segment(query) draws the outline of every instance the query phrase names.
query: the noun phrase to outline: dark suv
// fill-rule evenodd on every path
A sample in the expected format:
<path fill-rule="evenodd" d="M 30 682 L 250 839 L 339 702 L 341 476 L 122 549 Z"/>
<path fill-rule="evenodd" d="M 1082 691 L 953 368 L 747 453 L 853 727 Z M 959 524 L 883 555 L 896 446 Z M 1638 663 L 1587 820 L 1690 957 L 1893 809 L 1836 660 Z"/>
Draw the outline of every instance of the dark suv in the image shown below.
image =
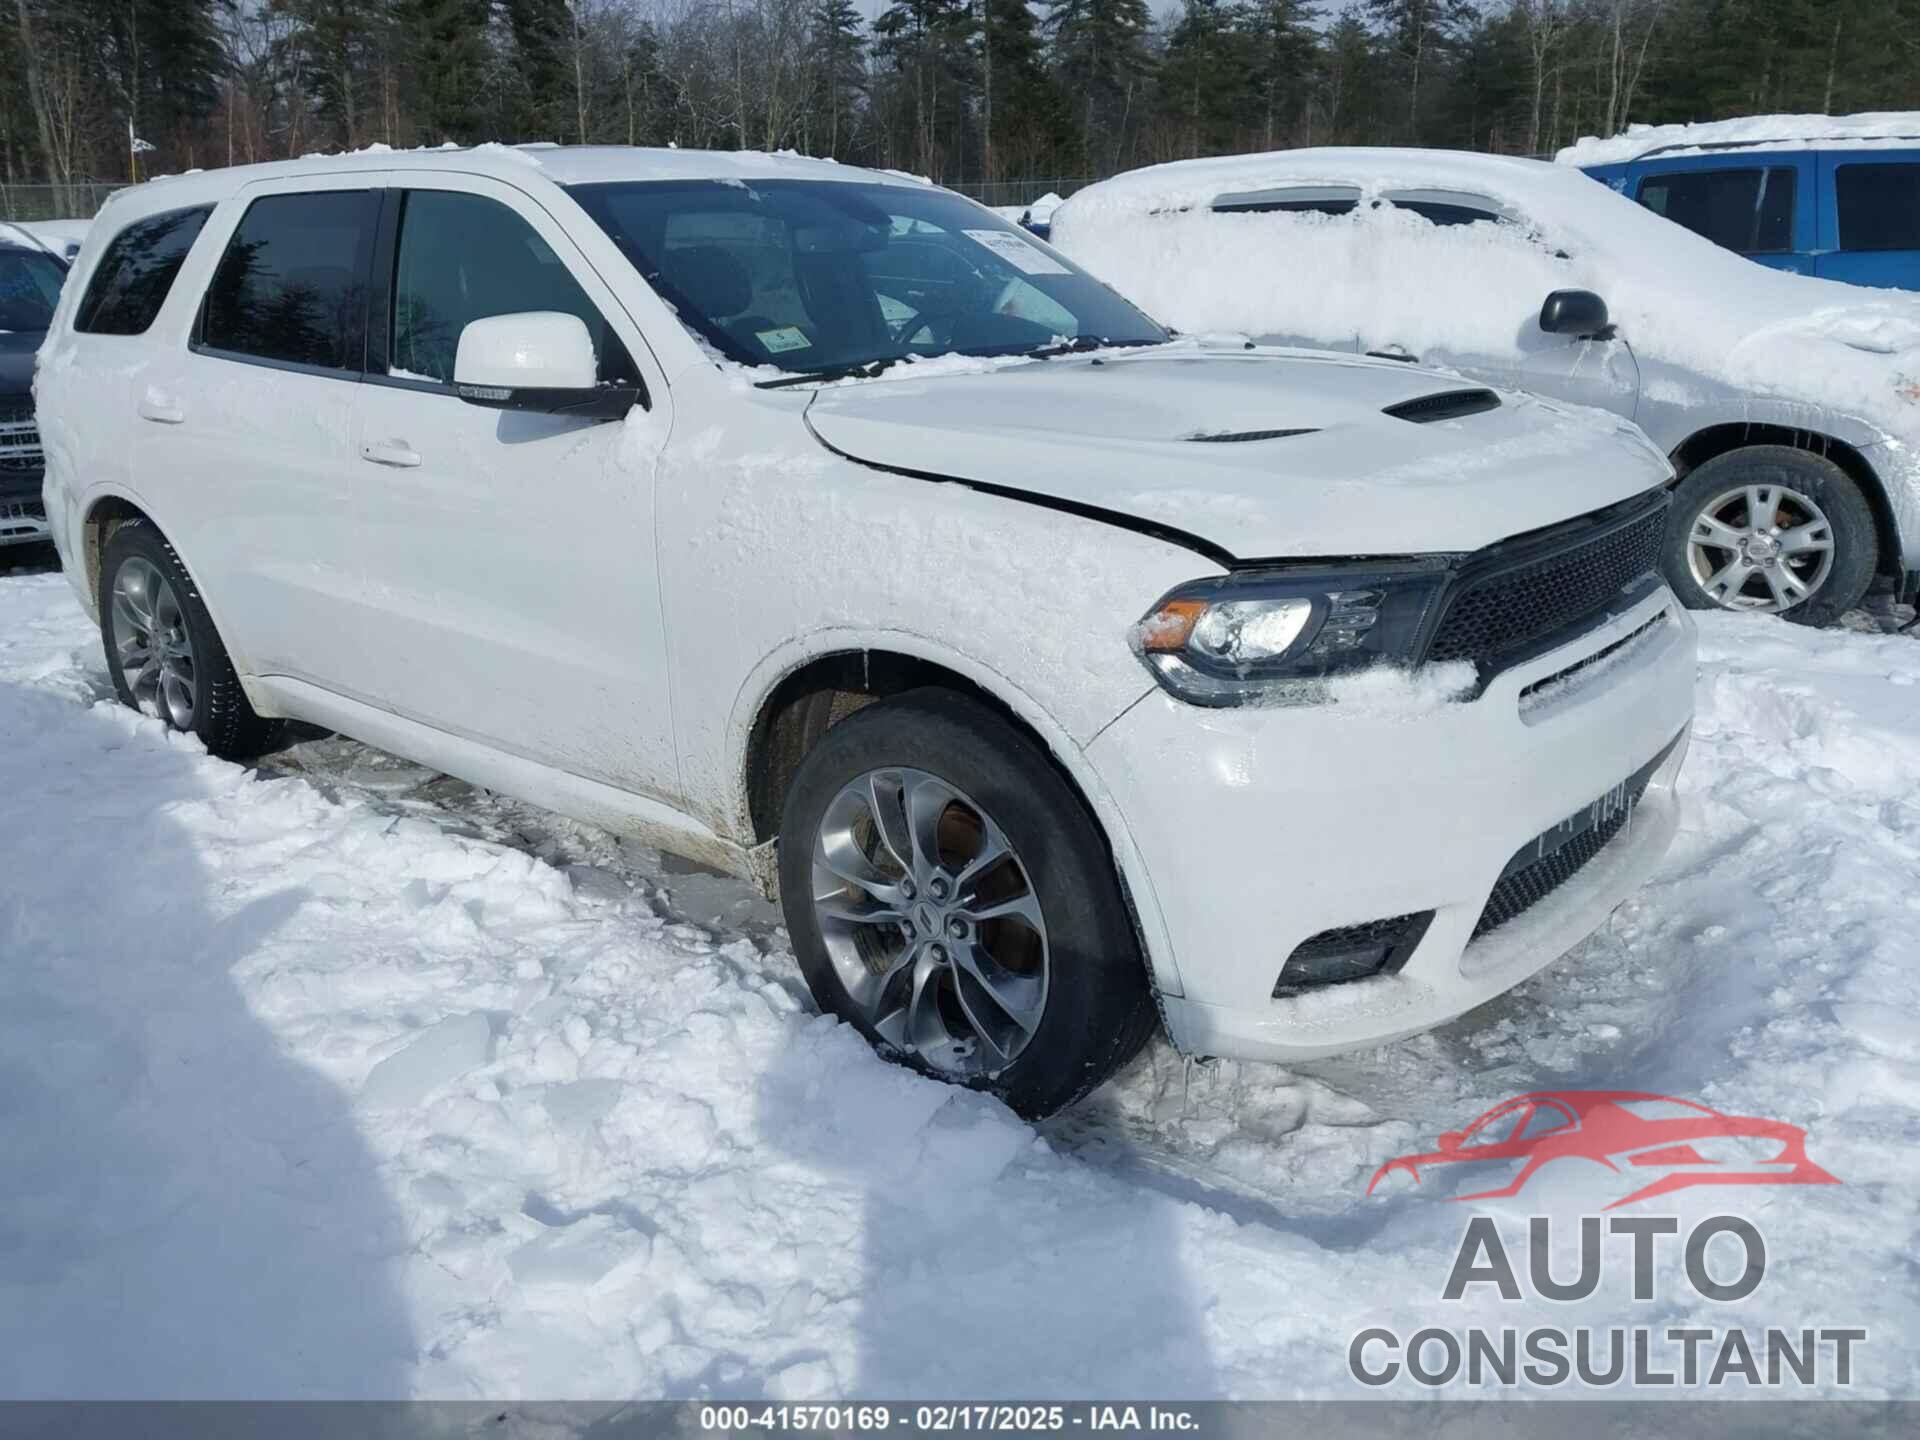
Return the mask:
<path fill-rule="evenodd" d="M 45 250 L 0 242 L 0 547 L 44 541 L 49 537 L 42 494 L 43 457 L 35 416 L 32 390 L 35 356 L 49 328 L 67 268 L 64 262 Z"/>

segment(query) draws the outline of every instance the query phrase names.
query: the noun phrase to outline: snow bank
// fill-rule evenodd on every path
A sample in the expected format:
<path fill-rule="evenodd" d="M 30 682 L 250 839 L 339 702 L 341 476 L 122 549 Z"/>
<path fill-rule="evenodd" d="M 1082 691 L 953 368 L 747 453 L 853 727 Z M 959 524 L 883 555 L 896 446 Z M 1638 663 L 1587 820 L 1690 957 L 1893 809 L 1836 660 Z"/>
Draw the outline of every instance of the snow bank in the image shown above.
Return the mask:
<path fill-rule="evenodd" d="M 702 928 L 674 918 L 679 885 L 715 881 L 620 865 L 621 843 L 336 741 L 313 782 L 244 771 L 108 702 L 98 642 L 59 576 L 0 578 L 0 789 L 20 823 L 0 828 L 0 1127 L 0 1395 L 41 1396 L 773 1397 L 1355 1397 L 1346 1345 L 1366 1325 L 1868 1325 L 1855 1397 L 1920 1396 L 1910 1238 L 1920 1226 L 1920 971 L 1913 965 L 1920 849 L 1920 644 L 1707 615 L 1699 714 L 1682 837 L 1656 880 L 1599 935 L 1517 992 L 1431 1037 L 1296 1070 L 1223 1064 L 1196 1071 L 1158 1044 L 1118 1082 L 1038 1132 L 993 1103 L 882 1064 L 849 1029 L 813 1015 L 777 930 Z M 1689 1223 L 1731 1207 L 1762 1226 L 1770 1264 L 1762 1290 L 1734 1307 L 1702 1302 L 1678 1280 L 1678 1246 L 1661 1251 L 1659 1306 L 1634 1305 L 1620 1266 L 1592 1301 L 1551 1308 L 1438 1298 L 1468 1211 L 1427 1188 L 1367 1197 L 1372 1171 L 1515 1092 L 1578 1086 L 1661 1090 L 1810 1127 L 1809 1153 L 1846 1182 L 1833 1188 L 1680 1194 L 1657 1208 Z M 1615 1193 L 1600 1166 L 1579 1167 L 1505 1218 L 1545 1205 L 1565 1227 Z"/>
<path fill-rule="evenodd" d="M 1844 116 L 1774 114 L 1717 121 L 1658 125 L 1636 124 L 1612 138 L 1586 136 L 1555 154 L 1556 163 L 1580 167 L 1631 161 L 1658 148 L 1667 153 L 1687 153 L 1710 147 L 1764 145 L 1771 149 L 1820 148 L 1839 142 L 1848 150 L 1920 145 L 1920 112 L 1866 112 Z"/>
<path fill-rule="evenodd" d="M 1744 390 L 1826 405 L 1864 418 L 1896 438 L 1920 444 L 1920 403 L 1910 393 L 1920 370 L 1920 297 L 1774 271 L 1730 253 L 1561 165 L 1456 152 L 1354 148 L 1295 151 L 1174 163 L 1142 169 L 1078 192 L 1054 216 L 1053 243 L 1161 320 L 1183 331 L 1232 329 L 1255 335 L 1327 341 L 1346 336 L 1516 365 L 1539 336 L 1535 316 L 1550 290 L 1580 287 L 1598 292 L 1637 355 L 1667 361 Z M 1364 203 L 1348 214 L 1210 212 L 1215 197 L 1300 185 L 1356 184 L 1367 201 L 1396 190 L 1440 188 L 1483 196 L 1524 223 L 1436 227 L 1407 212 Z"/>

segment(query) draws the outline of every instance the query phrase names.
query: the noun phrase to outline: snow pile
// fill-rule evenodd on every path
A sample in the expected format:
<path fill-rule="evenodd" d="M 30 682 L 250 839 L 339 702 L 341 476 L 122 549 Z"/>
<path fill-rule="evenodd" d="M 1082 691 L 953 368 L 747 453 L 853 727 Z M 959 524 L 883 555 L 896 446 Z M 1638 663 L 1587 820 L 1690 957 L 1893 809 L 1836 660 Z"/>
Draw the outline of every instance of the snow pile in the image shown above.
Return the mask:
<path fill-rule="evenodd" d="M 1577 171 L 1548 163 L 1454 152 L 1354 148 L 1218 158 L 1148 167 L 1078 192 L 1056 214 L 1053 243 L 1163 322 L 1185 331 L 1232 329 L 1262 337 L 1375 346 L 1390 343 L 1498 365 L 1517 364 L 1542 337 L 1535 319 L 1549 291 L 1574 287 L 1598 292 L 1637 355 L 1662 360 L 1741 389 L 1827 405 L 1868 419 L 1894 437 L 1920 441 L 1920 405 L 1902 392 L 1920 372 L 1920 295 L 1860 288 L 1757 266 L 1625 199 Z M 1220 195 L 1329 184 L 1359 185 L 1363 201 L 1352 213 L 1212 213 L 1207 207 Z M 1374 199 L 1396 191 L 1437 188 L 1485 197 L 1518 223 L 1437 226 Z"/>
<path fill-rule="evenodd" d="M 1063 203 L 1061 195 L 1051 191 L 1028 205 L 994 206 L 990 208 L 1003 218 L 1015 223 L 1029 219 L 1036 224 L 1047 224 L 1054 212 Z"/>
<path fill-rule="evenodd" d="M 1763 1288 L 1734 1306 L 1703 1302 L 1678 1279 L 1678 1245 L 1661 1250 L 1659 1305 L 1634 1306 L 1620 1267 L 1591 1302 L 1552 1306 L 1551 1324 L 1868 1325 L 1856 1394 L 1920 1396 L 1910 1238 L 1920 1224 L 1920 974 L 1913 965 L 1920 855 L 1920 645 L 1705 616 L 1701 706 L 1681 840 L 1657 879 L 1602 934 L 1509 997 L 1431 1037 L 1295 1071 L 1225 1064 L 1194 1072 L 1164 1048 L 1040 1132 L 990 1102 L 882 1064 L 848 1029 L 813 1015 L 775 929 L 699 927 L 680 917 L 680 887 L 723 883 L 622 861 L 622 844 L 337 741 L 309 743 L 308 779 L 262 778 L 107 703 L 99 644 L 59 576 L 0 578 L 0 783 L 20 823 L 0 828 L 0 1155 L 0 1395 L 31 1396 L 814 1397 L 1365 1396 L 1346 1373 L 1347 1342 L 1360 1328 L 1539 1324 L 1539 1306 L 1438 1298 L 1467 1214 L 1430 1187 L 1366 1197 L 1373 1171 L 1518 1091 L 1585 1086 L 1661 1090 L 1810 1128 L 1809 1154 L 1847 1182 L 1837 1187 L 1682 1193 L 1652 1209 L 1687 1222 L 1731 1208 L 1762 1226 L 1770 1262 Z M 1505 1215 L 1545 1205 L 1568 1230 L 1620 1177 L 1580 1164 Z"/>
<path fill-rule="evenodd" d="M 1624 133 L 1606 138 L 1587 136 L 1556 153 L 1556 163 L 1580 167 L 1629 162 L 1658 148 L 1667 154 L 1696 152 L 1708 147 L 1761 146 L 1770 149 L 1824 148 L 1837 142 L 1850 149 L 1920 146 L 1920 112 L 1865 112 L 1846 116 L 1774 114 L 1717 121 L 1655 125 L 1633 124 Z"/>

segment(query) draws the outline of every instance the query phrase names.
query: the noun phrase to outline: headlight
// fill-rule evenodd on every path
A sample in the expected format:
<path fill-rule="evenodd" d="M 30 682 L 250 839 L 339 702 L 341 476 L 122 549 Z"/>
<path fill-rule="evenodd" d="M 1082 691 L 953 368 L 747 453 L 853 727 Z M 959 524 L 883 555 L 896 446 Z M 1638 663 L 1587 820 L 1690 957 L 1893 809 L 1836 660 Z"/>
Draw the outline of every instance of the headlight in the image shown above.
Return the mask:
<path fill-rule="evenodd" d="M 1161 600 L 1132 631 L 1135 650 L 1164 687 L 1186 702 L 1228 707 L 1252 702 L 1307 703 L 1324 699 L 1326 678 L 1382 664 L 1408 666 L 1417 660 L 1430 612 L 1444 582 L 1444 558 L 1380 567 L 1305 567 L 1225 576 L 1182 586 Z"/>

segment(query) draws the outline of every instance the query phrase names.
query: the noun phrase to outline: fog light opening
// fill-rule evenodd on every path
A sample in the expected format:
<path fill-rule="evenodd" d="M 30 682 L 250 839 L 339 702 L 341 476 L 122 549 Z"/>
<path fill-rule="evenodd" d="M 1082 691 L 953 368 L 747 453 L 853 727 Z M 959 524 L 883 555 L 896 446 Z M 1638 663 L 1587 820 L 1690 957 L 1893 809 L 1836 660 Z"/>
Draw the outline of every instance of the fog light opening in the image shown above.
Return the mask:
<path fill-rule="evenodd" d="M 1308 938 L 1291 953 L 1277 979 L 1272 994 L 1275 999 L 1291 998 L 1315 989 L 1398 972 L 1412 955 L 1434 918 L 1434 911 L 1427 910 L 1329 929 Z"/>

